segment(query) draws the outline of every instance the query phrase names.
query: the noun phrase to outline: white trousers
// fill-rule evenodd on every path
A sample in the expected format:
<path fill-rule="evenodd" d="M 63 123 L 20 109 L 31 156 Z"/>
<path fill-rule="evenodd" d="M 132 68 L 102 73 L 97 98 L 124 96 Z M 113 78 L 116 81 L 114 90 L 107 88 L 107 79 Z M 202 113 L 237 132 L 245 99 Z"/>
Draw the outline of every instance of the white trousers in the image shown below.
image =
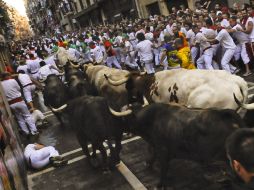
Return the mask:
<path fill-rule="evenodd" d="M 248 64 L 250 61 L 250 59 L 246 49 L 246 45 L 245 43 L 243 44 L 238 44 L 236 49 L 235 52 L 234 56 L 236 61 L 238 61 L 241 57 L 242 59 L 244 63 L 244 64 Z"/>
<path fill-rule="evenodd" d="M 107 65 L 108 67 L 112 68 L 112 64 L 113 65 L 119 69 L 122 69 L 121 66 L 117 60 L 115 56 L 110 56 L 112 57 L 107 57 L 107 61 L 106 59 Z"/>
<path fill-rule="evenodd" d="M 222 69 L 230 73 L 232 73 L 236 70 L 236 66 L 235 68 L 234 66 L 230 64 L 230 60 L 233 58 L 235 51 L 235 49 L 225 49 L 225 52 L 222 58 L 221 63 Z"/>
<path fill-rule="evenodd" d="M 213 46 L 212 44 L 213 54 L 215 56 L 217 54 L 218 48 L 221 46 L 218 44 L 214 44 Z"/>
<path fill-rule="evenodd" d="M 52 157 L 59 156 L 59 154 L 57 150 L 53 147 L 52 146 L 48 146 L 38 150 L 35 150 L 31 153 L 30 158 L 31 162 L 31 166 L 36 169 L 40 169 L 48 165 L 50 162 L 49 158 Z M 28 159 L 28 164 L 29 162 L 29 157 Z"/>
<path fill-rule="evenodd" d="M 153 51 L 155 58 L 155 64 L 156 66 L 160 65 L 160 53 L 159 49 L 154 49 Z"/>
<path fill-rule="evenodd" d="M 39 80 L 39 72 L 36 73 L 32 74 L 29 75 L 34 79 L 37 80 Z"/>
<path fill-rule="evenodd" d="M 10 106 L 14 113 L 17 119 L 18 123 L 22 130 L 23 131 L 27 134 L 29 134 L 29 129 L 28 131 L 27 124 L 32 134 L 38 131 L 37 130 L 37 129 L 34 121 L 27 107 L 27 106 L 23 100 L 22 102 L 18 102 L 10 105 Z"/>
<path fill-rule="evenodd" d="M 153 65 L 153 60 L 148 60 L 144 61 L 141 62 L 144 62 L 146 71 L 149 75 L 150 74 L 155 73 L 154 64 Z"/>
<path fill-rule="evenodd" d="M 214 69 L 212 65 L 213 61 L 213 49 L 211 48 L 206 50 L 205 50 L 201 56 L 197 61 L 197 65 L 198 69 L 203 69 L 212 70 Z"/>
<path fill-rule="evenodd" d="M 36 87 L 35 85 L 30 85 L 23 88 L 23 90 L 24 96 L 27 102 L 32 102 L 32 97 L 35 91 Z"/>
<path fill-rule="evenodd" d="M 192 47 L 191 50 L 192 63 L 195 63 L 195 60 L 198 55 L 198 48 L 196 47 Z"/>
<path fill-rule="evenodd" d="M 135 61 L 135 52 L 133 51 L 134 52 L 130 52 L 130 53 L 126 55 L 125 61 L 125 65 L 127 65 L 132 68 L 138 67 L 137 63 Z"/>

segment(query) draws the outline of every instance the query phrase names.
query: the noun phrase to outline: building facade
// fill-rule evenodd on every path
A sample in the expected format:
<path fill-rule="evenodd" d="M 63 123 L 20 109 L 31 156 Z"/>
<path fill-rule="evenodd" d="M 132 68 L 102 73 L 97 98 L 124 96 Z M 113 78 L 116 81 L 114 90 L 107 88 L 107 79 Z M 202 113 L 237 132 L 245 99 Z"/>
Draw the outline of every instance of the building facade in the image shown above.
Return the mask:
<path fill-rule="evenodd" d="M 195 9 L 195 4 L 196 0 L 123 0 L 25 0 L 30 23 L 33 28 L 35 33 L 39 34 L 52 33 L 60 31 L 74 31 L 86 26 L 92 25 L 112 23 L 127 18 L 146 18 L 153 14 L 168 16 L 173 6 L 179 7 L 182 4 L 191 9 Z M 235 0 L 213 0 L 211 4 L 220 3 L 227 4 L 232 6 Z M 241 3 L 249 3 L 251 0 L 237 0 Z"/>

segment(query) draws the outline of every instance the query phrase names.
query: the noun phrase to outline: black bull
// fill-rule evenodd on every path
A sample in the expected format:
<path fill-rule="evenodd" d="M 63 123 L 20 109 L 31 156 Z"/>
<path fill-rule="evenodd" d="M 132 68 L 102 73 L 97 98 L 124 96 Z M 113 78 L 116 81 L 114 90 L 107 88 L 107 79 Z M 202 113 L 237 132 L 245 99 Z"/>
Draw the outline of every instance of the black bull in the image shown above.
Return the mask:
<path fill-rule="evenodd" d="M 157 103 L 148 106 L 138 111 L 132 111 L 135 113 L 129 116 L 131 119 L 131 131 L 135 134 L 141 136 L 146 141 L 147 141 L 154 151 L 153 158 L 150 160 L 152 164 L 156 157 L 161 165 L 160 185 L 164 187 L 166 186 L 166 179 L 168 168 L 168 162 L 175 158 L 183 158 L 208 163 L 213 160 L 226 160 L 226 156 L 224 146 L 226 138 L 236 129 L 244 127 L 244 123 L 238 114 L 233 110 L 191 110 L 184 107 Z"/>
<path fill-rule="evenodd" d="M 107 155 L 103 142 L 107 140 L 112 160 L 111 165 L 117 164 L 120 160 L 119 154 L 121 149 L 121 143 L 123 132 L 127 127 L 126 123 L 122 119 L 111 114 L 109 110 L 108 104 L 105 98 L 101 97 L 86 96 L 82 96 L 68 102 L 67 106 L 64 111 L 68 117 L 70 124 L 72 128 L 76 133 L 79 142 L 85 154 L 89 160 L 96 157 L 96 153 L 95 150 L 100 150 L 103 160 L 103 166 L 106 170 L 108 165 Z M 93 151 L 93 155 L 91 156 L 88 149 L 88 141 L 92 144 Z M 115 142 L 115 149 L 112 145 L 112 142 Z"/>

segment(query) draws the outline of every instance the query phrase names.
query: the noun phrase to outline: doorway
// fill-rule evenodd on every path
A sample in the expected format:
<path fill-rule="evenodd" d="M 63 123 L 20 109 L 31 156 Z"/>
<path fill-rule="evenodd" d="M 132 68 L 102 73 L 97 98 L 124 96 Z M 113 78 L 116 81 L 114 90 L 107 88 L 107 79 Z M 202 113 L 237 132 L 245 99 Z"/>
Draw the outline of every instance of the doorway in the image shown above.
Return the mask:
<path fill-rule="evenodd" d="M 147 8 L 148 14 L 153 16 L 156 15 L 160 15 L 160 13 L 161 15 L 159 6 L 158 2 L 157 2 L 150 4 L 146 6 Z"/>

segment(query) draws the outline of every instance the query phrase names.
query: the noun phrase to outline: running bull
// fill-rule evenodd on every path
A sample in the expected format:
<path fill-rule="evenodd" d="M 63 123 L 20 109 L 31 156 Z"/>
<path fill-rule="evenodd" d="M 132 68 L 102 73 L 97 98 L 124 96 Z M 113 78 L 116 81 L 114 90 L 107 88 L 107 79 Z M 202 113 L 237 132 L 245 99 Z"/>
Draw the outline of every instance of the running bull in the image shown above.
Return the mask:
<path fill-rule="evenodd" d="M 56 116 L 60 122 L 62 125 L 63 123 L 60 112 L 59 114 L 58 111 L 68 100 L 68 93 L 67 88 L 63 83 L 59 77 L 53 74 L 51 75 L 49 75 L 45 81 L 45 87 L 43 91 L 43 95 L 44 101 L 45 106 L 49 107 Z"/>
<path fill-rule="evenodd" d="M 160 183 L 159 185 L 165 187 L 166 183 L 169 161 L 176 158 L 194 160 L 203 163 L 209 163 L 210 161 L 219 160 L 226 161 L 226 156 L 224 148 L 224 144 L 227 137 L 238 128 L 244 127 L 244 123 L 238 114 L 233 110 L 211 110 L 191 109 L 178 105 L 170 105 L 159 103 L 154 103 L 142 109 L 131 109 L 121 112 L 117 112 L 110 108 L 111 113 L 116 116 L 128 118 L 130 119 L 131 132 L 142 137 L 152 147 L 154 154 L 153 158 L 151 160 L 151 165 L 156 158 L 159 159 L 159 163 L 161 164 Z"/>
<path fill-rule="evenodd" d="M 109 164 L 114 165 L 120 161 L 119 152 L 120 154 L 122 136 L 124 131 L 128 131 L 128 123 L 121 118 L 113 115 L 110 111 L 109 106 L 107 100 L 103 97 L 95 96 L 97 97 L 86 95 L 75 99 L 70 101 L 62 107 L 61 111 L 63 111 L 68 117 L 71 126 L 76 133 L 79 142 L 85 154 L 88 158 L 91 164 L 93 165 L 93 159 L 96 158 L 96 150 L 100 150 L 103 160 L 103 169 L 108 169 Z M 107 140 L 108 145 L 110 150 L 110 154 L 112 159 L 110 163 L 108 163 L 107 153 L 102 143 Z M 88 149 L 88 141 L 92 144 L 93 152 L 91 156 Z M 112 142 L 115 142 L 115 147 L 112 146 Z"/>
<path fill-rule="evenodd" d="M 248 87 L 246 81 L 240 77 L 235 75 L 232 75 L 224 71 L 218 70 L 210 71 L 212 70 L 193 70 L 178 69 L 174 70 L 169 70 L 158 72 L 153 75 L 147 75 L 136 73 L 129 73 L 117 81 L 112 76 L 106 74 L 105 76 L 109 83 L 115 86 L 126 84 L 126 88 L 128 92 L 129 101 L 142 100 L 143 95 L 146 97 L 149 103 L 177 103 L 192 108 L 200 108 L 204 109 L 208 108 L 229 109 L 237 110 L 239 107 L 232 95 L 234 93 L 241 103 L 246 103 L 248 94 Z"/>

